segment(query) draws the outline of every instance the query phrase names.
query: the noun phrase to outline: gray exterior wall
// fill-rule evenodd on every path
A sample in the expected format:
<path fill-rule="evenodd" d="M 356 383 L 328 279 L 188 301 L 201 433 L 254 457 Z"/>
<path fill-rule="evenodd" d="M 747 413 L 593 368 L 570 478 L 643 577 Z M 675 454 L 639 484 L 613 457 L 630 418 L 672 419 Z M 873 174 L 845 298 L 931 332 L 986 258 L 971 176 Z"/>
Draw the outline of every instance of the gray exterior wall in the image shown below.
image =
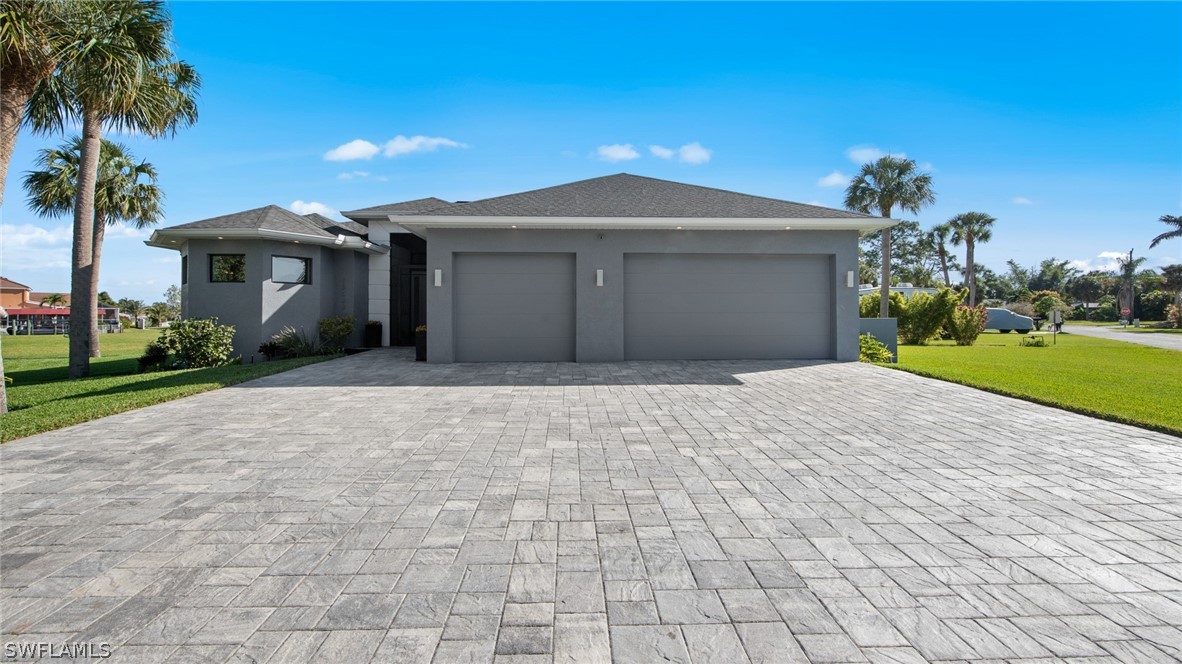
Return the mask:
<path fill-rule="evenodd" d="M 259 344 L 288 326 L 304 330 L 308 335 L 317 336 L 319 319 L 330 316 L 349 315 L 357 319 L 356 329 L 346 345 L 359 346 L 365 319 L 368 289 L 368 257 L 349 250 L 336 250 L 320 246 L 261 240 L 189 240 L 182 251 L 188 256 L 189 277 L 182 288 L 182 311 L 184 316 L 195 318 L 217 317 L 221 323 L 235 326 L 234 353 L 241 355 L 246 362 L 260 360 L 257 351 Z M 271 257 L 278 255 L 313 259 L 311 284 L 278 283 L 271 280 Z M 210 254 L 244 254 L 246 258 L 246 279 L 244 283 L 215 283 L 210 281 L 209 259 Z"/>
<path fill-rule="evenodd" d="M 846 272 L 857 271 L 857 231 L 784 231 L 544 230 L 471 229 L 430 229 L 427 241 L 428 361 L 443 363 L 455 361 L 454 322 L 454 256 L 458 253 L 503 252 L 547 252 L 575 254 L 576 360 L 581 362 L 620 361 L 624 359 L 624 254 L 636 253 L 711 253 L 818 254 L 832 256 L 834 359 L 855 362 L 858 358 L 859 311 L 856 287 L 846 287 Z M 595 287 L 595 270 L 604 269 L 604 286 Z M 435 269 L 442 269 L 442 286 L 433 286 Z"/>
<path fill-rule="evenodd" d="M 860 318 L 860 333 L 869 334 L 885 345 L 892 354 L 894 363 L 898 361 L 897 318 Z"/>

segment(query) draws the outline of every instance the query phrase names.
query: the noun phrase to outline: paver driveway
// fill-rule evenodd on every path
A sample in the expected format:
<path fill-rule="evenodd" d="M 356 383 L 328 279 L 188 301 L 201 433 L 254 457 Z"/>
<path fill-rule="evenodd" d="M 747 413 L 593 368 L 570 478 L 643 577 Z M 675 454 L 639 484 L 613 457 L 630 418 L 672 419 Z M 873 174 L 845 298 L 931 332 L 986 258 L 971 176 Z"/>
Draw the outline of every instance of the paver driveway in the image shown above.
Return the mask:
<path fill-rule="evenodd" d="M 3 445 L 3 640 L 110 643 L 117 661 L 534 661 L 568 661 L 817 662 L 1064 658 L 1073 661 L 1170 661 L 1182 654 L 1182 458 L 1180 440 L 889 370 L 856 364 L 741 362 L 417 366 L 398 351 L 377 351 Z"/>

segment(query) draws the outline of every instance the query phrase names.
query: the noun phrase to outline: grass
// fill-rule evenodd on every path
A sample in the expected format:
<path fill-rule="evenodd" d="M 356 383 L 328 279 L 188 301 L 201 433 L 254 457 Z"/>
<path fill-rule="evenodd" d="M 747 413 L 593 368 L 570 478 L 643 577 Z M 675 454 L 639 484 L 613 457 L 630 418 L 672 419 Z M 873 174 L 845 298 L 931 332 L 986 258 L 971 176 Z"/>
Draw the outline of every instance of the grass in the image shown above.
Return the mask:
<path fill-rule="evenodd" d="M 973 347 L 957 347 L 951 342 L 938 341 L 928 346 L 900 346 L 897 369 L 957 383 L 1101 418 L 1182 436 L 1182 353 L 1123 342 L 1066 334 L 1058 335 L 1058 345 L 1042 348 L 1017 346 L 1022 335 L 986 332 Z"/>
<path fill-rule="evenodd" d="M 79 380 L 67 380 L 68 339 L 63 336 L 4 336 L 2 342 L 5 372 L 13 381 L 8 387 L 9 413 L 0 417 L 0 442 L 4 442 L 270 375 L 331 358 L 323 356 L 203 369 L 157 372 L 138 374 L 136 359 L 142 354 L 146 344 L 157 336 L 157 330 L 129 330 L 121 334 L 102 335 L 100 341 L 103 357 L 91 361 L 91 377 Z"/>

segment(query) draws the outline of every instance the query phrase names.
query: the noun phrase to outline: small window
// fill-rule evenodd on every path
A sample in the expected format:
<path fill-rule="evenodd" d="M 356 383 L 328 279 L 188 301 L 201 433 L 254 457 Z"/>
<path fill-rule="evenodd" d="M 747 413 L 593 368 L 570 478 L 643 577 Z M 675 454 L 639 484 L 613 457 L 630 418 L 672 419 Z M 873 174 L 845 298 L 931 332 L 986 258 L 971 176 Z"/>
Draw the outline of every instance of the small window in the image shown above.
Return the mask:
<path fill-rule="evenodd" d="M 244 283 L 246 262 L 245 255 L 239 254 L 215 254 L 210 256 L 210 281 L 217 283 Z"/>
<path fill-rule="evenodd" d="M 188 278 L 188 255 L 181 255 L 181 285 L 187 284 Z"/>
<path fill-rule="evenodd" d="M 276 255 L 272 257 L 272 281 L 277 283 L 300 284 L 309 284 L 311 280 L 311 259 Z"/>

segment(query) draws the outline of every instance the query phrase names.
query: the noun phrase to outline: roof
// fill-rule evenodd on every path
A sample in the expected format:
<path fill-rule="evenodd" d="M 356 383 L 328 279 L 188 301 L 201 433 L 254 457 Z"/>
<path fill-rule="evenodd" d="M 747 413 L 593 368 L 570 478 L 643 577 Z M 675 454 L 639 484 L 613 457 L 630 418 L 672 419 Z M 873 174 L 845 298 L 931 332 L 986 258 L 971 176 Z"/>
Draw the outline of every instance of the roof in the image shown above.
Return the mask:
<path fill-rule="evenodd" d="M 299 215 L 276 205 L 267 206 L 156 230 L 145 244 L 164 248 L 179 249 L 179 239 L 204 238 L 208 239 L 241 238 L 260 238 L 322 245 L 373 253 L 382 253 L 389 248 L 370 243 L 366 237 L 368 229 L 363 225 L 352 222 L 336 222 L 320 214 Z"/>
<path fill-rule="evenodd" d="M 318 235 L 324 233 L 320 225 L 313 221 L 276 205 L 267 206 L 170 227 L 166 230 L 177 231 L 199 229 L 253 229 Z"/>
<path fill-rule="evenodd" d="M 352 219 L 359 218 L 382 218 L 391 215 L 422 214 L 453 205 L 452 203 L 435 197 L 423 198 L 342 212 L 344 216 Z"/>
<path fill-rule="evenodd" d="M 338 222 L 318 213 L 311 213 L 302 216 L 316 225 L 321 229 L 335 234 L 343 230 L 360 237 L 367 236 L 368 229 L 365 225 L 352 221 Z"/>
<path fill-rule="evenodd" d="M 29 286 L 19 283 L 3 277 L 0 277 L 0 288 L 7 290 L 30 290 Z"/>
<path fill-rule="evenodd" d="M 876 218 L 871 215 L 707 187 L 621 173 L 546 188 L 447 206 L 417 214 L 425 216 L 468 216 L 649 218 L 836 219 L 857 219 Z"/>
<path fill-rule="evenodd" d="M 30 302 L 40 303 L 50 296 L 58 295 L 62 297 L 66 306 L 68 306 L 70 301 L 70 293 L 52 292 L 30 292 L 29 299 Z"/>

